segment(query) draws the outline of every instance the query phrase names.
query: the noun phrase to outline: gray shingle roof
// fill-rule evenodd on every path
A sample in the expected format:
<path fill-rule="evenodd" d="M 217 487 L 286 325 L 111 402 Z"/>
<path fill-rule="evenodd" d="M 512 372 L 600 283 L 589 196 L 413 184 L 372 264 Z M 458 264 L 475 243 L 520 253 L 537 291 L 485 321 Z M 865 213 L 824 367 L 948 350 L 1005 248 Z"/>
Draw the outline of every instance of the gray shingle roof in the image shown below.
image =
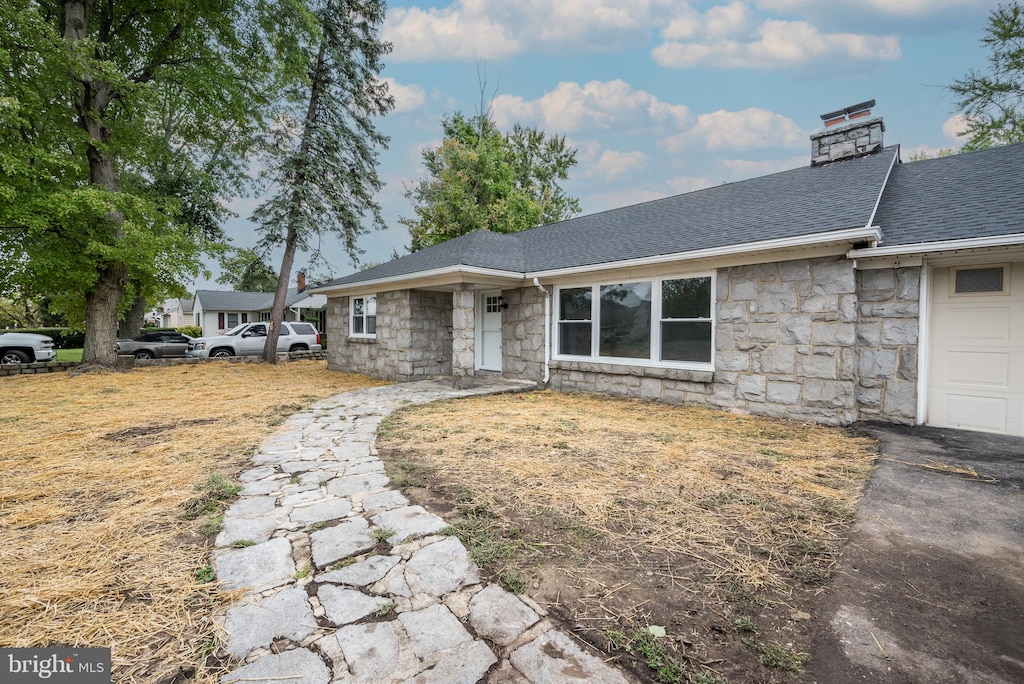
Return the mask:
<path fill-rule="evenodd" d="M 883 194 L 876 219 L 883 232 L 882 247 L 928 242 L 1024 233 L 1024 143 L 973 152 L 901 164 L 895 168 Z"/>
<path fill-rule="evenodd" d="M 598 264 L 821 233 L 867 226 L 898 148 L 890 147 L 877 154 L 816 167 L 810 166 L 598 213 L 507 235 L 479 231 L 333 281 L 324 287 L 391 278 L 459 265 L 521 273 Z"/>
<path fill-rule="evenodd" d="M 887 171 L 897 151 L 894 146 L 881 153 L 817 167 L 805 167 L 586 216 L 521 233 L 528 270 L 535 271 L 603 263 L 821 233 L 866 226 L 882 190 Z"/>
<path fill-rule="evenodd" d="M 267 311 L 272 308 L 274 293 L 247 292 L 241 291 L 225 291 L 197 290 L 196 297 L 202 305 L 203 309 L 209 311 L 225 311 L 232 312 Z M 294 306 L 297 302 L 310 296 L 309 290 L 298 293 L 296 288 L 290 288 L 287 292 L 285 306 Z"/>

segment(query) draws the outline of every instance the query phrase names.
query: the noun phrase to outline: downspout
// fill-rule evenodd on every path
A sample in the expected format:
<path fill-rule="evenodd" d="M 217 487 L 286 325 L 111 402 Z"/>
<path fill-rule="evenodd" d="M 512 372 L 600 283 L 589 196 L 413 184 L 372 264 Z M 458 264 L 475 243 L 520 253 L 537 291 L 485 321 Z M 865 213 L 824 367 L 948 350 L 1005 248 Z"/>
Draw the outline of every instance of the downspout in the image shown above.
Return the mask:
<path fill-rule="evenodd" d="M 539 289 L 544 296 L 544 368 L 543 385 L 549 383 L 550 373 L 550 301 L 551 295 L 540 283 L 538 278 L 534 276 L 533 281 L 534 285 Z"/>

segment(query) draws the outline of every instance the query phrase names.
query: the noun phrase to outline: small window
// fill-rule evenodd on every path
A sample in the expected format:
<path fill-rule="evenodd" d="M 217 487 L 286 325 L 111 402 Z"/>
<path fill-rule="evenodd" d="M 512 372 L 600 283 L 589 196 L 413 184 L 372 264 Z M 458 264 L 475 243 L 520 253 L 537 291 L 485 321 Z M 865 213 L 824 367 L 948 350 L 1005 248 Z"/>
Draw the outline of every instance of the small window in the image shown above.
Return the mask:
<path fill-rule="evenodd" d="M 559 290 L 558 353 L 563 355 L 584 356 L 590 356 L 592 344 L 592 307 L 593 297 L 591 287 L 583 288 L 564 288 Z"/>
<path fill-rule="evenodd" d="M 350 335 L 356 337 L 376 337 L 376 296 L 372 296 L 355 297 L 351 298 L 350 325 Z"/>
<path fill-rule="evenodd" d="M 239 325 L 239 313 L 226 313 L 226 328 L 231 329 Z"/>
<path fill-rule="evenodd" d="M 315 329 L 311 325 L 304 323 L 289 323 L 294 335 L 315 335 L 316 333 Z"/>
<path fill-rule="evenodd" d="M 972 268 L 955 269 L 955 293 L 959 294 L 982 293 L 999 293 L 1004 292 L 1004 266 L 996 267 Z"/>
<path fill-rule="evenodd" d="M 485 296 L 485 309 L 486 313 L 502 313 L 501 304 L 502 298 L 499 296 Z"/>

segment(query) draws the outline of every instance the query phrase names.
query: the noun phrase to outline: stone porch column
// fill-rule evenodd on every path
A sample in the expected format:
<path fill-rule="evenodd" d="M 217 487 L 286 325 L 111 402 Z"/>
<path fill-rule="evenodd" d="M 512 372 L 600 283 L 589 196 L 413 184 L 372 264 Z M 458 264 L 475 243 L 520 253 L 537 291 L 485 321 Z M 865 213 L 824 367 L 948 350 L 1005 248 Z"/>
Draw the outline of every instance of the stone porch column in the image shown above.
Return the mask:
<path fill-rule="evenodd" d="M 469 284 L 462 283 L 457 285 L 453 295 L 452 326 L 452 363 L 453 385 L 457 388 L 465 389 L 472 386 L 475 373 L 475 293 Z"/>

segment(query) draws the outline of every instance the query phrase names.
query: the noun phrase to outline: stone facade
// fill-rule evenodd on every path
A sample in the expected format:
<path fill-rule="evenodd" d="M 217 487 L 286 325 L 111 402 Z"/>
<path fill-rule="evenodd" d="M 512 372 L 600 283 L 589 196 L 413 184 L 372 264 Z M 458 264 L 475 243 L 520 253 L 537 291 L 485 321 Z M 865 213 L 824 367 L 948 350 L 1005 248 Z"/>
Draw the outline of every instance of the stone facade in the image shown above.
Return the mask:
<path fill-rule="evenodd" d="M 544 295 L 535 287 L 502 291 L 502 296 L 509 307 L 503 311 L 502 326 L 502 358 L 503 373 L 505 377 L 539 382 L 543 380 L 544 370 Z"/>
<path fill-rule="evenodd" d="M 857 271 L 858 314 L 856 347 L 857 353 L 857 377 L 856 398 L 861 419 L 877 419 L 912 424 L 916 418 L 918 363 L 920 267 Z"/>
<path fill-rule="evenodd" d="M 853 263 L 843 257 L 770 263 L 719 269 L 717 275 L 715 348 L 715 371 L 692 371 L 599 364 L 559 362 L 553 366 L 551 386 L 559 389 L 601 392 L 676 403 L 698 403 L 760 415 L 808 420 L 829 424 L 846 424 L 858 418 L 855 402 L 856 356 L 854 346 L 858 316 Z"/>
<path fill-rule="evenodd" d="M 451 352 L 451 371 L 455 388 L 471 387 L 476 365 L 475 352 L 475 292 L 469 284 L 461 283 L 453 293 L 451 317 L 452 323 Z"/>
<path fill-rule="evenodd" d="M 915 419 L 920 267 L 856 271 L 852 261 L 840 256 L 730 267 L 717 270 L 715 301 L 715 371 L 673 369 L 582 361 L 551 361 L 549 386 L 555 389 L 612 394 L 673 403 L 696 403 L 753 414 L 843 425 L 865 417 L 912 424 Z M 327 324 L 333 339 L 328 351 L 328 367 L 400 381 L 451 374 L 457 387 L 471 385 L 475 374 L 475 291 L 464 283 L 453 293 L 404 290 L 377 295 L 377 339 L 348 338 L 348 297 L 330 299 Z M 501 291 L 507 306 L 502 315 L 502 373 L 506 378 L 541 381 L 544 373 L 544 295 L 535 286 Z"/>
<path fill-rule="evenodd" d="M 376 338 L 358 338 L 348 336 L 349 297 L 330 298 L 327 309 L 327 325 L 331 341 L 328 347 L 328 365 L 330 369 L 361 373 L 389 380 L 407 381 L 452 374 L 452 295 L 448 293 L 411 290 L 401 290 L 377 294 Z"/>

